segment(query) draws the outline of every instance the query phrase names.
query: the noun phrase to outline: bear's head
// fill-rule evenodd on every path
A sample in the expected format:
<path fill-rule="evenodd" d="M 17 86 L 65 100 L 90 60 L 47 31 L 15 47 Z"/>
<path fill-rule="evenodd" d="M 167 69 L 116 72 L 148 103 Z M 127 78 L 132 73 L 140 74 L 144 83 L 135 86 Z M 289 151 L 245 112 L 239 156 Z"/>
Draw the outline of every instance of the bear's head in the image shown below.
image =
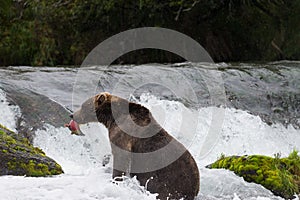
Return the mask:
<path fill-rule="evenodd" d="M 134 122 L 140 126 L 144 126 L 150 123 L 150 113 L 148 109 L 144 107 L 139 104 L 134 103 L 120 97 L 112 95 L 108 92 L 104 92 L 96 95 L 90 98 L 84 102 L 79 110 L 74 113 L 73 117 L 76 122 L 80 124 L 84 124 L 90 122 L 99 122 L 103 124 L 107 127 L 114 123 L 116 120 L 121 121 L 125 121 L 130 117 Z"/>

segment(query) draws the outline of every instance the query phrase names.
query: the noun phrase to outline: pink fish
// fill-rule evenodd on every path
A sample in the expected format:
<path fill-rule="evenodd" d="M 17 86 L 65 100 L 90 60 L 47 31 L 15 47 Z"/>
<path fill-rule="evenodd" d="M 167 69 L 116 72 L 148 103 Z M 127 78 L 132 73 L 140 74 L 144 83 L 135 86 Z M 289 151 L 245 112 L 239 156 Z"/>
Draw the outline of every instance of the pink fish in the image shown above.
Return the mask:
<path fill-rule="evenodd" d="M 66 127 L 68 127 L 71 132 L 71 134 L 80 135 L 84 135 L 81 131 L 77 122 L 72 119 L 71 120 L 68 124 L 63 125 Z M 73 118 L 73 115 L 70 115 L 71 118 Z"/>

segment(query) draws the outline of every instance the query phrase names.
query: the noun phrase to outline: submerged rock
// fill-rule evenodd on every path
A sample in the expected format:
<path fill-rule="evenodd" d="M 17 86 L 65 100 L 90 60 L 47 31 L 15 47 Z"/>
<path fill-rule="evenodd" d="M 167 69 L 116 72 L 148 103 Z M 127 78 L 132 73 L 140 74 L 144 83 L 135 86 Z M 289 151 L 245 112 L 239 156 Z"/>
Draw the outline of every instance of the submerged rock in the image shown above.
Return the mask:
<path fill-rule="evenodd" d="M 22 136 L 17 134 L 5 127 L 0 124 L 0 175 L 14 175 L 39 177 L 46 176 L 56 175 L 64 173 L 61 166 L 52 159 L 46 156 L 44 152 L 40 149 L 32 146 L 28 140 Z"/>
<path fill-rule="evenodd" d="M 21 134 L 32 142 L 34 137 L 34 132 L 38 129 L 44 129 L 44 124 L 49 124 L 55 127 L 63 127 L 64 123 L 70 120 L 69 111 L 67 110 L 61 105 L 47 97 L 41 94 L 39 94 L 29 89 L 24 88 L 10 83 L 2 82 L 1 80 L 0 88 L 5 91 L 8 103 L 19 106 L 22 114 L 17 120 L 16 127 L 18 133 Z"/>
<path fill-rule="evenodd" d="M 234 172 L 239 176 L 243 177 L 245 181 L 252 182 L 260 184 L 271 191 L 276 195 L 280 196 L 286 199 L 291 199 L 295 198 L 294 194 L 299 194 L 300 188 L 300 157 L 297 151 L 293 151 L 287 158 L 282 158 L 278 155 L 275 156 L 275 158 L 260 155 L 242 156 L 235 156 L 225 157 L 223 154 L 220 159 L 213 163 L 207 166 L 207 168 L 223 168 L 228 169 Z"/>

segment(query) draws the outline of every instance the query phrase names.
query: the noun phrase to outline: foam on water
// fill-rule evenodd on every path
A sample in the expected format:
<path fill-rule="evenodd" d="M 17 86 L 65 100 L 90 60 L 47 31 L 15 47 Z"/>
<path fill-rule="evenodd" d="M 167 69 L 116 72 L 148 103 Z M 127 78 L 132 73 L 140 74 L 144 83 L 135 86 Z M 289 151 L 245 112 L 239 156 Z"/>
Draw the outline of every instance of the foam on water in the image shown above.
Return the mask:
<path fill-rule="evenodd" d="M 69 129 L 64 127 L 56 128 L 50 125 L 47 125 L 45 130 L 40 130 L 36 131 L 36 136 L 34 140 L 34 144 L 38 146 L 44 150 L 48 156 L 52 157 L 59 163 L 63 166 L 63 169 L 66 174 L 79 175 L 89 174 L 91 170 L 97 168 L 102 165 L 102 159 L 106 154 L 110 154 L 110 149 L 107 130 L 106 131 L 105 127 L 98 123 L 90 123 L 87 125 L 81 126 L 81 130 L 85 133 L 88 133 L 83 137 L 79 136 L 71 135 Z"/>
<path fill-rule="evenodd" d="M 20 108 L 18 106 L 14 105 L 10 105 L 6 98 L 6 95 L 4 91 L 0 89 L 0 109 L 1 113 L 0 118 L 0 123 L 10 129 L 15 131 L 16 129 L 16 123 L 17 117 L 21 116 Z"/>
<path fill-rule="evenodd" d="M 140 103 L 149 108 L 159 123 L 170 133 L 185 145 L 199 162 L 200 166 L 205 166 L 216 160 L 221 154 L 230 155 L 260 154 L 272 156 L 277 153 L 281 153 L 282 156 L 286 156 L 294 149 L 300 150 L 300 131 L 291 126 L 285 127 L 280 124 L 275 124 L 271 126 L 262 121 L 260 117 L 249 114 L 247 111 L 238 110 L 233 108 L 217 108 L 213 107 L 203 108 L 196 110 L 189 109 L 179 102 L 173 101 L 162 100 L 150 95 L 142 95 L 140 99 Z M 221 131 L 215 136 L 213 142 L 211 139 L 211 149 L 208 154 L 203 156 L 201 153 L 203 147 L 207 147 L 204 144 L 208 135 L 212 119 L 212 112 L 216 110 L 223 110 L 225 113 Z M 196 132 L 192 133 L 188 128 L 196 126 L 193 124 L 197 124 Z M 185 121 L 181 120 L 185 117 Z M 186 123 L 185 125 L 181 123 Z"/>
<path fill-rule="evenodd" d="M 156 194 L 151 194 L 142 187 L 140 187 L 135 179 L 127 179 L 120 184 L 111 183 L 111 174 L 105 173 L 103 169 L 99 169 L 94 171 L 88 175 L 82 176 L 63 175 L 54 177 L 46 178 L 15 177 L 9 176 L 1 177 L 0 180 L 1 189 L 0 187 L 1 196 L 0 194 L 1 199 L 10 200 L 58 200 L 56 199 L 65 200 L 94 200 L 98 199 L 105 200 L 130 200 L 136 199 L 155 200 Z"/>
<path fill-rule="evenodd" d="M 252 183 L 245 182 L 243 178 L 237 176 L 232 172 L 228 170 L 222 169 L 218 169 L 210 170 L 212 169 L 201 168 L 200 193 L 197 199 L 217 199 L 228 200 L 232 199 L 255 200 L 263 199 L 268 200 L 278 200 L 283 198 L 274 196 L 271 192 L 260 185 Z"/>
<path fill-rule="evenodd" d="M 290 127 L 286 128 L 279 124 L 270 126 L 263 122 L 259 117 L 252 115 L 247 112 L 230 108 L 203 108 L 196 110 L 189 109 L 179 102 L 159 99 L 153 96 L 144 94 L 138 102 L 149 108 L 157 120 L 166 130 L 180 141 L 188 148 L 195 158 L 201 171 L 200 193 L 197 199 L 234 199 L 261 200 L 280 199 L 261 186 L 253 183 L 248 183 L 230 171 L 224 170 L 213 170 L 204 168 L 204 166 L 214 161 L 223 153 L 227 155 L 262 154 L 271 156 L 279 152 L 284 156 L 288 155 L 294 148 L 299 149 L 300 139 L 300 131 Z M 87 136 L 81 137 L 71 135 L 68 129 L 63 127 L 57 128 L 47 125 L 45 130 L 37 130 L 34 144 L 42 148 L 48 155 L 60 163 L 65 171 L 64 175 L 48 178 L 30 178 L 6 176 L 0 178 L 0 185 L 5 185 L 0 190 L 1 196 L 6 199 L 112 199 L 155 199 L 155 195 L 147 193 L 144 188 L 139 186 L 135 179 L 129 179 L 118 185 L 111 183 L 111 163 L 103 168 L 102 163 L 103 156 L 110 153 L 110 148 L 107 130 L 98 123 L 91 123 L 80 128 Z M 211 124 L 213 109 L 223 109 L 225 116 L 221 131 L 212 143 L 212 149 L 204 157 L 201 153 Z M 188 127 L 196 127 L 196 131 L 192 132 Z M 1 109 L 8 109 L 6 103 Z M 183 118 L 187 124 L 181 124 Z"/>

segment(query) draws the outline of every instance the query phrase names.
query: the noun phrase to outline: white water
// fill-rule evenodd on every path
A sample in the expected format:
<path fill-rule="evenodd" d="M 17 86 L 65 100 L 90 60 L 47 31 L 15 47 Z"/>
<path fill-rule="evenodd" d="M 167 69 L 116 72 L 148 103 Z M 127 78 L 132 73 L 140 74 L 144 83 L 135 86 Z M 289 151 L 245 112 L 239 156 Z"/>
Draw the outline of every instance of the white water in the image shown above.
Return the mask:
<path fill-rule="evenodd" d="M 160 100 L 150 95 L 142 95 L 140 102 L 151 110 L 153 114 L 166 130 L 186 145 L 195 158 L 201 171 L 200 193 L 197 199 L 244 199 L 259 200 L 280 199 L 261 186 L 253 183 L 248 183 L 228 170 L 211 170 L 203 167 L 216 160 L 220 154 L 231 155 L 257 154 L 272 155 L 279 152 L 284 156 L 288 155 L 294 148 L 300 149 L 300 131 L 290 127 L 286 128 L 279 124 L 271 126 L 267 125 L 258 117 L 240 110 L 226 108 L 222 130 L 212 143 L 213 147 L 208 155 L 202 157 L 201 150 L 211 123 L 212 109 L 224 109 L 222 108 L 203 108 L 197 111 L 186 108 L 183 104 L 172 101 Z M 57 128 L 47 125 L 45 130 L 37 131 L 34 143 L 45 151 L 47 155 L 53 158 L 62 165 L 65 174 L 49 178 L 36 178 L 5 176 L 0 178 L 0 199 L 22 200 L 41 199 L 80 199 L 105 199 L 109 200 L 122 199 L 155 199 L 155 195 L 147 192 L 144 188 L 140 187 L 135 179 L 129 179 L 117 185 L 111 182 L 111 162 L 108 166 L 102 167 L 102 159 L 104 155 L 110 153 L 107 131 L 100 123 L 93 123 L 82 127 L 85 137 L 72 136 L 66 128 Z M 3 114 L 0 119 L 0 123 L 13 129 L 15 116 L 19 114 L 17 109 L 7 104 L 4 93 L 0 93 L 3 101 L 0 105 L 0 109 Z M 189 132 L 189 126 L 185 126 L 180 130 L 182 115 L 190 123 L 196 123 L 196 134 Z M 186 131 L 183 136 L 182 130 Z"/>
<path fill-rule="evenodd" d="M 0 89 L 0 123 L 3 122 L 2 124 L 6 126 L 8 128 L 15 131 L 16 125 L 15 121 L 16 123 L 17 117 L 19 117 L 21 115 L 19 107 L 14 105 L 9 105 L 9 104 L 6 99 L 6 95 L 4 91 Z M 5 125 L 4 123 L 5 121 Z"/>

